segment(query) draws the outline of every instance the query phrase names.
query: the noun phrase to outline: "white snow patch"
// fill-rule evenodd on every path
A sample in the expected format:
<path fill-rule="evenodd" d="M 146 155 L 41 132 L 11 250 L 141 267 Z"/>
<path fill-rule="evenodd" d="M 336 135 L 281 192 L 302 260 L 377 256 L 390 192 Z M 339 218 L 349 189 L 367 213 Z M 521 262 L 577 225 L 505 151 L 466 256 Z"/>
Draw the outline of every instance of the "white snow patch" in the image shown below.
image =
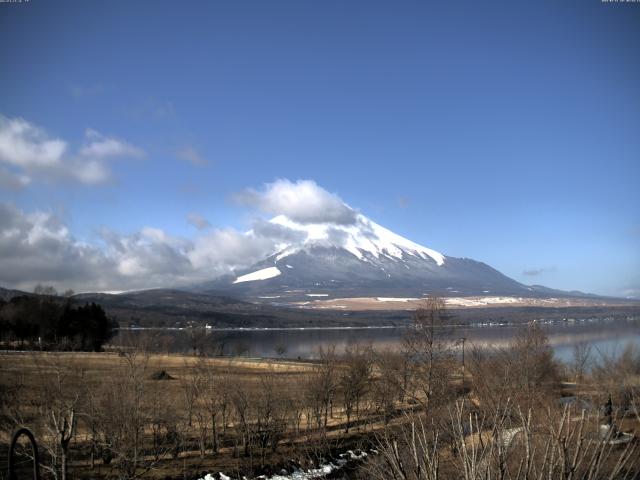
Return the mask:
<path fill-rule="evenodd" d="M 376 300 L 380 302 L 408 302 L 420 300 L 417 298 L 413 298 L 393 297 L 376 297 Z"/>
<path fill-rule="evenodd" d="M 368 456 L 369 455 L 365 452 L 360 450 L 360 453 L 354 452 L 353 450 L 349 450 L 345 453 L 340 455 L 341 458 L 348 457 L 352 460 L 362 460 Z"/>
<path fill-rule="evenodd" d="M 221 472 L 219 472 L 219 476 L 220 480 L 231 480 L 231 478 L 223 473 Z M 211 474 L 207 474 L 202 480 L 216 480 L 216 478 L 215 476 Z"/>
<path fill-rule="evenodd" d="M 488 305 L 493 304 L 510 304 L 523 302 L 522 297 L 511 297 L 487 296 L 485 297 L 455 297 L 445 298 L 445 303 L 448 305 L 454 305 L 471 307 Z"/>
<path fill-rule="evenodd" d="M 307 480 L 316 479 L 327 476 L 332 472 L 340 467 L 333 464 L 327 464 L 318 468 L 310 469 L 305 471 L 301 470 L 295 471 L 289 475 L 274 475 L 269 477 L 262 475 L 264 476 L 257 477 L 262 480 Z"/>
<path fill-rule="evenodd" d="M 317 468 L 313 468 L 306 470 L 297 469 L 290 474 L 283 473 L 270 476 L 262 475 L 256 477 L 256 480 L 314 480 L 325 477 L 335 471 L 341 469 L 347 465 L 349 461 L 362 461 L 369 455 L 365 452 L 348 450 L 347 452 L 339 455 L 340 458 L 332 462 L 321 465 Z M 214 475 L 208 474 L 200 480 L 215 480 Z M 219 472 L 220 480 L 231 480 L 231 478 Z"/>
<path fill-rule="evenodd" d="M 328 294 L 321 294 L 313 293 L 311 294 L 306 294 L 306 296 L 311 297 L 328 297 Z"/>
<path fill-rule="evenodd" d="M 290 269 L 293 269 L 293 266 L 286 264 L 285 266 Z"/>
<path fill-rule="evenodd" d="M 283 249 L 282 249 L 276 257 L 276 261 L 280 261 L 281 259 L 286 257 L 297 251 L 298 250 L 294 247 L 287 247 Z"/>
<path fill-rule="evenodd" d="M 239 277 L 233 282 L 234 284 L 244 282 L 250 281 L 263 280 L 275 277 L 280 275 L 281 271 L 276 267 L 268 267 Z"/>

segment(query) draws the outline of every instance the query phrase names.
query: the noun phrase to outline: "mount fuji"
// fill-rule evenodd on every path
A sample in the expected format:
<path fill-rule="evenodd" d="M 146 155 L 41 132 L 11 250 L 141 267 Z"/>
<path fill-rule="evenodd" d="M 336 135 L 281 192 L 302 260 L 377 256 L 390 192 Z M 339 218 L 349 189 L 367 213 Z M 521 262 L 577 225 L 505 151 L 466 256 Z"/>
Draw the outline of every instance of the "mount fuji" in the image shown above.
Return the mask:
<path fill-rule="evenodd" d="M 451 257 L 411 241 L 379 225 L 361 214 L 357 214 L 354 221 L 344 225 L 335 223 L 299 223 L 283 215 L 273 218 L 266 226 L 287 233 L 272 254 L 248 268 L 242 269 L 195 287 L 199 292 L 223 292 L 230 295 L 246 298 L 283 301 L 298 301 L 313 298 L 382 297 L 421 297 L 427 294 L 436 294 L 444 296 L 470 296 L 505 295 L 527 297 L 556 296 L 569 293 L 540 287 L 524 285 L 508 277 L 486 264 L 471 259 Z"/>

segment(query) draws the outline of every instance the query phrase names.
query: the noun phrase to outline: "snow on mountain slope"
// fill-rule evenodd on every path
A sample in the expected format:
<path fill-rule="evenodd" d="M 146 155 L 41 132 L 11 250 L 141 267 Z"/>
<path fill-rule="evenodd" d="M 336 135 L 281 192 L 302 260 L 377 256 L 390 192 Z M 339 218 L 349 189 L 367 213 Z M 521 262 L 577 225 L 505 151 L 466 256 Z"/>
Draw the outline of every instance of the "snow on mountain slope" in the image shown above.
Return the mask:
<path fill-rule="evenodd" d="M 436 251 L 420 245 L 392 232 L 370 220 L 363 215 L 357 214 L 356 223 L 352 225 L 324 224 L 303 224 L 297 223 L 282 215 L 271 220 L 272 223 L 302 234 L 307 236 L 302 243 L 283 245 L 276 258 L 280 260 L 298 251 L 306 246 L 315 245 L 343 248 L 361 260 L 366 261 L 365 253 L 371 253 L 376 259 L 383 255 L 394 258 L 402 259 L 404 254 L 433 259 L 439 267 L 445 263 L 445 256 Z"/>
<path fill-rule="evenodd" d="M 310 223 L 296 222 L 285 216 L 278 216 L 260 226 L 277 232 L 281 240 L 267 257 L 248 268 L 241 269 L 195 288 L 199 291 L 220 291 L 246 298 L 260 299 L 266 297 L 278 298 L 278 302 L 306 301 L 315 296 L 327 298 L 374 297 L 420 298 L 426 294 L 461 297 L 474 295 L 519 296 L 535 297 L 537 292 L 501 273 L 488 265 L 471 259 L 450 257 L 411 241 L 379 225 L 360 214 L 356 214 L 354 221 L 349 223 Z M 247 235 L 256 234 L 252 229 Z"/>
<path fill-rule="evenodd" d="M 233 282 L 235 284 L 245 282 L 261 280 L 265 280 L 271 278 L 281 275 L 281 271 L 276 267 L 268 267 L 251 273 L 240 276 Z"/>

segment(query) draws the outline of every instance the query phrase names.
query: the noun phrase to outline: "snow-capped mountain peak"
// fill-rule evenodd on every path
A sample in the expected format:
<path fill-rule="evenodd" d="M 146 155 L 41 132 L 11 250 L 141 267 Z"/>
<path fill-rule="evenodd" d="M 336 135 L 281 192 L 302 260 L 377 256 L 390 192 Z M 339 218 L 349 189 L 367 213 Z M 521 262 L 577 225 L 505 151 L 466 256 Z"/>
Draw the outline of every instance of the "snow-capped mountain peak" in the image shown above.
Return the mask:
<path fill-rule="evenodd" d="M 450 296 L 486 295 L 489 291 L 493 295 L 534 295 L 528 288 L 485 264 L 470 259 L 447 256 L 411 241 L 377 224 L 361 214 L 356 214 L 347 222 L 316 223 L 297 221 L 282 215 L 254 227 L 271 233 L 273 238 L 281 238 L 280 243 L 260 261 L 207 284 L 204 288 L 254 299 L 274 299 L 278 302 L 297 301 L 304 305 L 312 298 L 378 297 L 418 298 L 431 293 Z M 252 230 L 247 235 L 260 234 L 260 230 Z"/>
<path fill-rule="evenodd" d="M 369 219 L 361 214 L 357 214 L 355 223 L 346 225 L 323 223 L 302 224 L 293 221 L 283 215 L 272 218 L 271 223 L 282 226 L 289 230 L 300 234 L 301 241 L 282 243 L 279 247 L 276 258 L 278 261 L 308 246 L 327 246 L 345 249 L 359 259 L 366 261 L 366 254 L 372 255 L 376 258 L 386 256 L 391 258 L 402 259 L 404 254 L 427 259 L 432 259 L 439 267 L 445 263 L 445 256 L 434 250 L 420 245 L 394 233 Z"/>

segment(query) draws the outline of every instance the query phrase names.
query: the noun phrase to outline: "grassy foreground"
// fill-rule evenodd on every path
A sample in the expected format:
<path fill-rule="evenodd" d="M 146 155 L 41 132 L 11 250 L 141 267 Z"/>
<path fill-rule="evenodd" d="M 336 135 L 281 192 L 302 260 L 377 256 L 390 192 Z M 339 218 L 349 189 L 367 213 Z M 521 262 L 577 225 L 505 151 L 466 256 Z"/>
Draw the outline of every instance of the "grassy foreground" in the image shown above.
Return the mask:
<path fill-rule="evenodd" d="M 576 349 L 571 364 L 558 365 L 542 331 L 534 325 L 524 329 L 511 345 L 487 350 L 468 346 L 463 365 L 450 342 L 441 339 L 434 310 L 419 313 L 401 351 L 375 351 L 369 346 L 353 345 L 342 356 L 329 349 L 312 362 L 241 358 L 161 355 L 134 348 L 105 353 L 0 353 L 0 457 L 4 461 L 11 431 L 25 425 L 34 431 L 41 449 L 40 461 L 45 478 L 80 478 L 200 478 L 206 473 L 221 471 L 238 479 L 314 466 L 337 453 L 356 448 L 375 448 L 377 453 L 349 474 L 349 478 L 420 480 L 498 478 L 523 480 L 537 478 L 626 479 L 640 476 L 640 352 L 630 346 L 619 358 L 594 358 L 585 345 Z M 28 469 L 29 449 L 20 447 L 21 469 Z M 4 478 L 6 465 L 0 463 L 0 479 Z"/>

